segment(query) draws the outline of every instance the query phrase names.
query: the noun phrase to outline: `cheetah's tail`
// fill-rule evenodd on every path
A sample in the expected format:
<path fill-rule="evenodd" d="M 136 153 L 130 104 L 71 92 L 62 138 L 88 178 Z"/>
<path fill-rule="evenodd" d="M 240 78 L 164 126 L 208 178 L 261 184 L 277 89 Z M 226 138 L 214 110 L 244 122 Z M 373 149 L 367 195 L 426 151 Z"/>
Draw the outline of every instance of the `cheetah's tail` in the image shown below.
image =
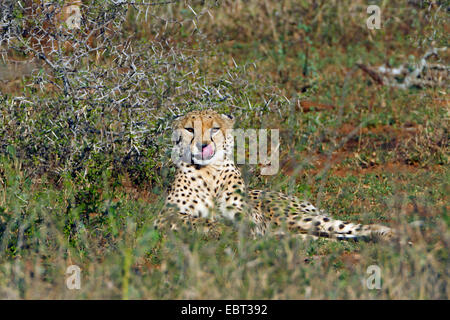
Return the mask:
<path fill-rule="evenodd" d="M 337 240 L 356 241 L 376 241 L 383 240 L 392 241 L 396 236 L 394 230 L 388 227 L 374 224 L 370 225 L 355 224 L 334 219 L 326 215 L 308 215 L 303 217 L 299 220 L 295 221 L 295 226 L 300 233 L 306 233 L 321 237 L 332 238 Z"/>

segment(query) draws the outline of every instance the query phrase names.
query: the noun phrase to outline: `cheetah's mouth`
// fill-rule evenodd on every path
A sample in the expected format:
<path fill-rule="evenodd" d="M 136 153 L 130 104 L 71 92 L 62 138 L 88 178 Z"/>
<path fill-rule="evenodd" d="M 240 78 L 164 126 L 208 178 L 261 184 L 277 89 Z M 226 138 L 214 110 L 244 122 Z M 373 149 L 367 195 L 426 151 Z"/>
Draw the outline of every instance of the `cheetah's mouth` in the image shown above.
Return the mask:
<path fill-rule="evenodd" d="M 209 144 L 203 148 L 201 153 L 193 154 L 193 158 L 192 156 L 193 163 L 204 166 L 210 164 L 215 161 L 215 160 L 217 153 L 215 152 L 215 148 L 211 142 L 210 144 Z"/>
<path fill-rule="evenodd" d="M 208 144 L 207 146 L 202 149 L 202 158 L 203 160 L 207 160 L 211 159 L 214 155 L 214 150 L 212 144 Z"/>

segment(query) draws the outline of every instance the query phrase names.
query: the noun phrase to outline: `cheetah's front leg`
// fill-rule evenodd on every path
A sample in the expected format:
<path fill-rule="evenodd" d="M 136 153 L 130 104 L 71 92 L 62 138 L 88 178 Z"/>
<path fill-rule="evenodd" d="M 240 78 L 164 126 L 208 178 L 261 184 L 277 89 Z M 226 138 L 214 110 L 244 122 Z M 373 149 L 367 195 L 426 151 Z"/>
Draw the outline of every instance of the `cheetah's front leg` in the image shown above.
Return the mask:
<path fill-rule="evenodd" d="M 159 217 L 155 220 L 154 225 L 155 229 L 163 231 L 170 230 L 174 231 L 178 231 L 182 228 L 184 228 L 200 230 L 204 233 L 216 237 L 221 233 L 220 223 L 212 219 L 201 217 L 197 217 L 180 211 L 177 206 L 169 204 L 165 206 Z"/>

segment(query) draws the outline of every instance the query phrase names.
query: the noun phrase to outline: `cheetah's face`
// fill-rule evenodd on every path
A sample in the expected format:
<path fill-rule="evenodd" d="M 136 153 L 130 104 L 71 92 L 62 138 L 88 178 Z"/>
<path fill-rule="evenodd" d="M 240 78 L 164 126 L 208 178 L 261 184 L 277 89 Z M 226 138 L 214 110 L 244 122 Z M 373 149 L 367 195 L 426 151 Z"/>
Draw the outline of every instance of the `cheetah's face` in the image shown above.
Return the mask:
<path fill-rule="evenodd" d="M 223 159 L 227 130 L 232 129 L 234 122 L 234 118 L 228 115 L 220 114 L 212 110 L 204 111 L 193 111 L 177 119 L 174 124 L 174 133 L 176 146 L 181 153 L 181 159 L 185 162 L 203 166 L 210 164 L 218 160 Z"/>

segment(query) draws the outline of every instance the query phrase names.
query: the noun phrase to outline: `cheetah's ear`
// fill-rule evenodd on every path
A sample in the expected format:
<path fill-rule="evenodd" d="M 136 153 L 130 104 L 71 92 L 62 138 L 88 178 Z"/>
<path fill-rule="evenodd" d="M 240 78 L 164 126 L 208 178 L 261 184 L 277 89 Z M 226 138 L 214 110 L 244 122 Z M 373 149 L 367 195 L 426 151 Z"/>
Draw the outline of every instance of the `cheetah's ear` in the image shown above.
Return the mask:
<path fill-rule="evenodd" d="M 172 119 L 172 127 L 175 128 L 177 127 L 180 120 L 183 120 L 181 119 L 185 116 L 183 115 L 175 115 L 177 116 L 173 116 Z"/>
<path fill-rule="evenodd" d="M 232 126 L 233 125 L 235 121 L 235 117 L 231 115 L 227 114 L 221 114 L 221 116 L 223 119 L 224 120 Z"/>

